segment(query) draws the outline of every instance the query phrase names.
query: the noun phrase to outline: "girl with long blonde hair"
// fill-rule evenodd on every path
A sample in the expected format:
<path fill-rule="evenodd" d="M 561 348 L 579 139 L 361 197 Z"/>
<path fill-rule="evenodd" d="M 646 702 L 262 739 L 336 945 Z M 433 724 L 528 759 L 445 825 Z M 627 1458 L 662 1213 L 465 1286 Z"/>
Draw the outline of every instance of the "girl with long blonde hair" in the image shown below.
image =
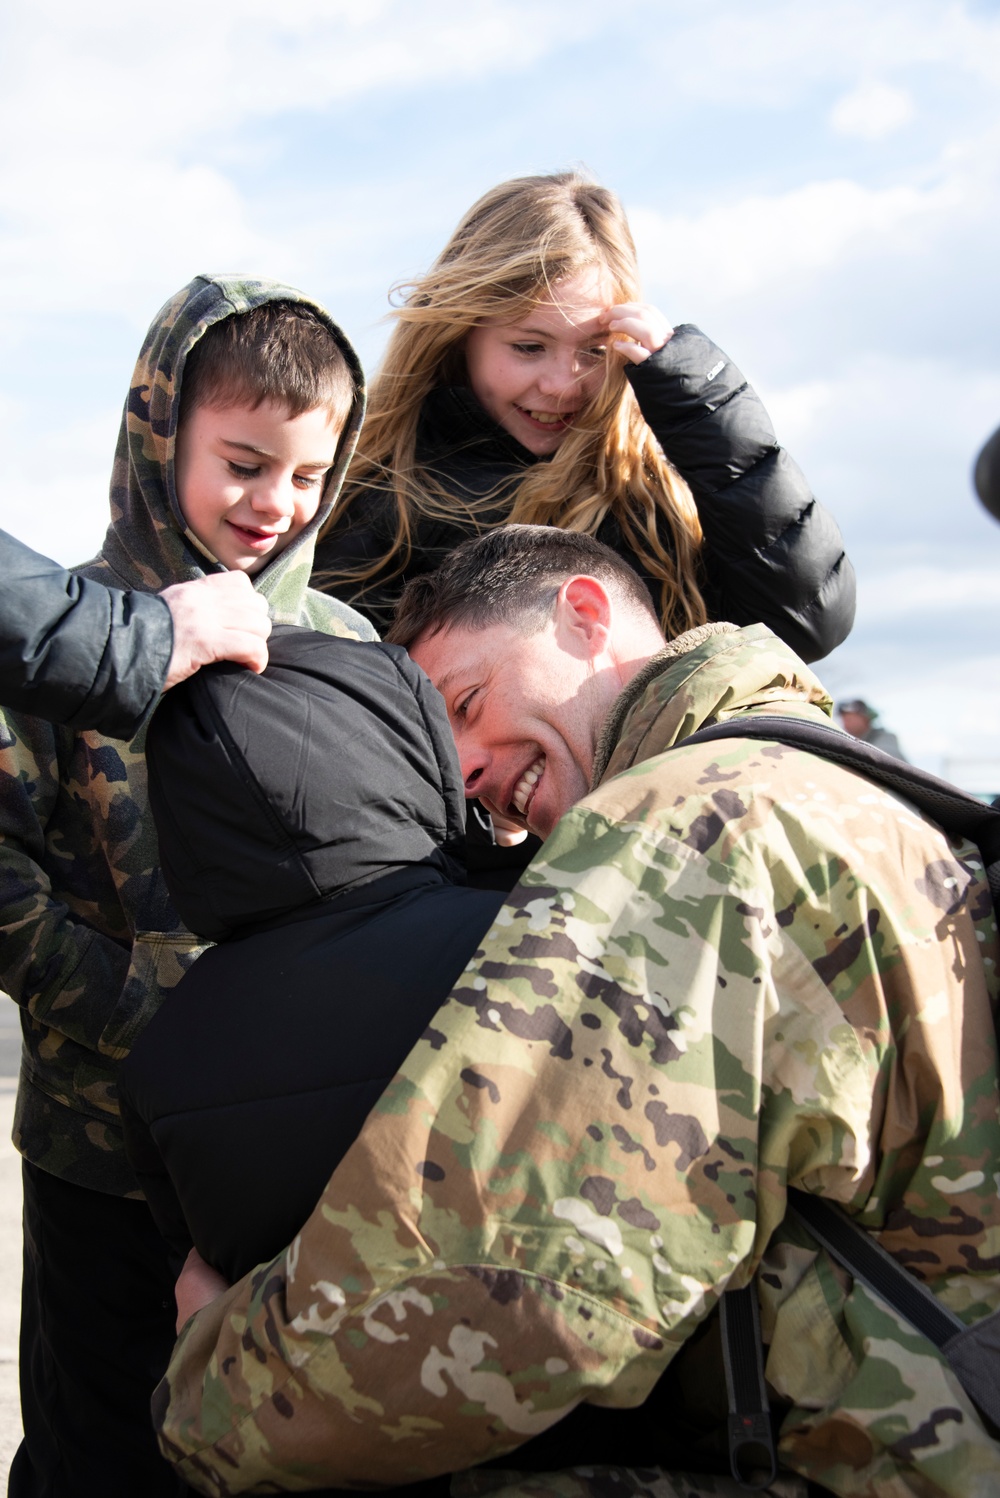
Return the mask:
<path fill-rule="evenodd" d="M 845 637 L 853 621 L 854 579 L 835 524 L 816 502 L 796 466 L 778 446 L 762 404 L 732 363 L 695 327 L 672 328 L 658 310 L 642 301 L 635 250 L 623 208 L 613 194 L 575 171 L 510 180 L 492 189 L 470 209 L 429 272 L 402 290 L 393 333 L 371 391 L 368 417 L 343 495 L 317 547 L 316 584 L 350 602 L 384 630 L 405 581 L 433 567 L 469 534 L 507 521 L 555 525 L 592 534 L 623 555 L 648 583 L 668 638 L 709 619 L 767 623 L 808 661 L 824 655 Z"/>

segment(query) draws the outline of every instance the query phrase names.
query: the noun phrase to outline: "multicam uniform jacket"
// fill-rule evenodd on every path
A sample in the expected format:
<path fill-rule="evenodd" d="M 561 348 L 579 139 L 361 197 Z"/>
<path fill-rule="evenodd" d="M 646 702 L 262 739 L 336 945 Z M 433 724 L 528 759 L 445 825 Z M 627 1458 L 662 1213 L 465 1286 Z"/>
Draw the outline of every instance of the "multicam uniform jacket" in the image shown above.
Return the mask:
<path fill-rule="evenodd" d="M 984 1495 L 1000 1492 L 1000 1451 L 937 1351 L 828 1259 L 785 1214 L 788 1184 L 841 1201 L 966 1322 L 1000 1306 L 1000 1117 L 992 1008 L 997 999 L 997 932 L 979 858 L 862 776 L 776 743 L 743 740 L 671 748 L 699 726 L 742 713 L 786 712 L 824 721 L 830 701 L 808 669 L 764 627 L 704 626 L 654 657 L 616 704 L 598 752 L 598 787 L 559 823 L 289 1248 L 191 1319 L 153 1404 L 164 1449 L 199 1491 L 221 1494 L 396 1483 L 501 1458 L 506 1470 L 464 1471 L 451 1492 L 567 1498 L 736 1492 L 730 1478 L 646 1471 L 591 1469 L 519 1476 L 516 1448 L 585 1399 L 598 1407 L 638 1405 L 708 1317 L 724 1289 L 757 1280 L 785 1475 L 772 1492 L 804 1496 L 808 1478 L 839 1495 Z"/>
<path fill-rule="evenodd" d="M 159 870 L 154 829 L 147 811 L 143 732 L 127 746 L 94 733 L 55 728 L 37 719 L 8 712 L 0 715 L 0 983 L 22 1007 L 23 1054 L 14 1139 L 27 1160 L 71 1182 L 119 1196 L 137 1191 L 120 1142 L 114 1068 L 166 993 L 201 949 L 173 914 Z M 174 482 L 174 447 L 183 363 L 192 347 L 210 324 L 270 300 L 300 301 L 327 316 L 299 293 L 274 283 L 199 277 L 168 303 L 154 321 L 140 354 L 122 423 L 111 487 L 111 524 L 99 557 L 77 571 L 114 587 L 151 591 L 219 569 L 186 533 Z M 297 540 L 254 579 L 277 621 L 307 624 L 332 634 L 372 638 L 372 628 L 350 608 L 308 589 L 315 533 L 332 506 L 364 416 L 364 385 L 356 356 L 341 331 L 330 324 L 355 376 L 357 395 L 319 513 Z"/>

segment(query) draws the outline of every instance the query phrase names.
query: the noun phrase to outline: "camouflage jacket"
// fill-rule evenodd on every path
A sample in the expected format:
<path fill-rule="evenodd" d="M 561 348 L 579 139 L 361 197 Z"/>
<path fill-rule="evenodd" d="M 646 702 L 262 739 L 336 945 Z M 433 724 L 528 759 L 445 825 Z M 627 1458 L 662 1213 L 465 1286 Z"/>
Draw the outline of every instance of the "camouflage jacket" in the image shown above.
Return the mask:
<path fill-rule="evenodd" d="M 155 834 L 147 811 L 143 732 L 127 746 L 94 733 L 60 729 L 32 717 L 6 712 L 0 715 L 0 983 L 22 1007 L 23 1054 L 14 1139 L 26 1159 L 67 1180 L 113 1194 L 134 1194 L 136 1186 L 122 1150 L 114 1079 L 116 1065 L 166 993 L 201 949 L 173 913 L 158 866 Z M 186 532 L 174 485 L 174 446 L 183 364 L 188 352 L 209 325 L 269 299 L 308 300 L 276 283 L 198 278 L 168 303 L 151 326 L 138 360 L 122 422 L 111 487 L 111 524 L 99 557 L 76 571 L 116 588 L 150 591 L 218 569 Z M 277 620 L 302 623 L 333 634 L 372 638 L 372 628 L 348 607 L 308 589 L 315 533 L 333 504 L 364 415 L 364 384 L 356 356 L 341 332 L 330 323 L 355 375 L 357 395 L 319 513 L 297 540 L 254 579 Z"/>
<path fill-rule="evenodd" d="M 830 701 L 810 671 L 764 628 L 706 625 L 650 661 L 615 706 L 598 753 L 599 786 L 562 820 L 507 902 L 458 985 L 383 1097 L 293 1244 L 190 1320 L 153 1404 L 164 1450 L 200 1491 L 222 1494 L 397 1483 L 501 1458 L 583 1400 L 610 1407 L 640 1404 L 725 1290 L 757 1278 L 785 1476 L 774 1492 L 803 1495 L 807 1478 L 840 1495 L 984 1495 L 1000 1491 L 1000 1452 L 937 1351 L 832 1263 L 785 1213 L 789 1183 L 842 1202 L 967 1322 L 1000 1306 L 1000 1120 L 995 1033 L 997 932 L 979 858 L 862 776 L 780 744 L 745 740 L 670 748 L 697 727 L 735 714 L 781 712 L 825 720 Z M 550 1495 L 735 1493 L 731 1480 L 589 1470 L 519 1478 L 515 1453 L 505 1467 L 452 1478 L 452 1492 Z"/>

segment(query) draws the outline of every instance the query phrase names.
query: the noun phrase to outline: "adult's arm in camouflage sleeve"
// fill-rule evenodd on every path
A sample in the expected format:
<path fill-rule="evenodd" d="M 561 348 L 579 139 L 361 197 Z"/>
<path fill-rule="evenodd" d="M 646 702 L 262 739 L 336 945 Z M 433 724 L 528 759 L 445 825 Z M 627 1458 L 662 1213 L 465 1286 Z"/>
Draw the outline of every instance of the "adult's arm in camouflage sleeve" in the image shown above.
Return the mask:
<path fill-rule="evenodd" d="M 191 1319 L 155 1403 L 163 1447 L 189 1481 L 207 1493 L 240 1493 L 262 1484 L 333 1486 L 405 1482 L 496 1457 L 543 1429 L 582 1398 L 619 1407 L 638 1403 L 734 1274 L 743 1280 L 783 1211 L 781 1189 L 756 1200 L 760 1077 L 741 1058 L 760 1059 L 770 990 L 765 939 L 696 851 L 650 828 L 623 827 L 580 807 L 564 820 L 507 904 L 467 972 L 383 1098 L 292 1247 Z"/>
<path fill-rule="evenodd" d="M 67 730 L 57 730 L 38 719 L 0 713 L 0 985 L 44 1024 L 95 1051 L 116 1005 L 129 969 L 130 953 L 126 932 L 120 942 L 74 915 L 63 902 L 53 898 L 51 880 L 45 870 L 45 826 L 59 792 L 59 748 L 71 739 Z"/>
<path fill-rule="evenodd" d="M 71 573 L 0 530 L 0 702 L 5 707 L 76 727 L 93 728 L 114 737 L 132 739 L 163 688 L 173 646 L 173 631 L 169 607 L 157 595 L 114 590 Z"/>

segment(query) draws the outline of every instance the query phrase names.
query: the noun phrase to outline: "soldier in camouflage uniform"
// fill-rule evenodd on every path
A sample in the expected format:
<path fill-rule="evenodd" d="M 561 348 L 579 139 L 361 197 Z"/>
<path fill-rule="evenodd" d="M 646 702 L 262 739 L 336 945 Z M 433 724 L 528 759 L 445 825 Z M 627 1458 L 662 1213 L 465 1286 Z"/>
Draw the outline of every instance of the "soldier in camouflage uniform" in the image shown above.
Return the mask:
<path fill-rule="evenodd" d="M 154 830 L 147 808 L 143 732 L 126 747 L 93 733 L 54 728 L 39 720 L 6 712 L 0 720 L 2 788 L 0 814 L 0 983 L 22 1007 L 23 1055 L 14 1138 L 24 1158 L 26 1211 L 25 1298 L 22 1305 L 22 1398 L 26 1436 L 12 1470 L 11 1493 L 148 1495 L 176 1491 L 176 1479 L 158 1456 L 148 1420 L 148 1398 L 172 1345 L 172 1278 L 122 1148 L 115 1084 L 116 1067 L 145 1023 L 201 949 L 173 913 L 160 872 Z M 184 363 L 208 328 L 271 302 L 304 309 L 288 318 L 304 326 L 344 388 L 347 414 L 339 442 L 331 407 L 324 447 L 334 462 L 325 483 L 316 478 L 317 513 L 252 579 L 275 619 L 349 637 L 372 638 L 373 630 L 353 610 L 308 588 L 315 534 L 330 511 L 358 436 L 364 405 L 363 377 L 355 353 L 325 312 L 295 291 L 276 283 L 199 277 L 170 301 L 154 321 L 139 356 L 121 428 L 111 488 L 111 523 L 100 555 L 78 572 L 115 588 L 150 591 L 224 570 L 184 519 L 175 476 L 175 447 Z M 108 1381 L 118 1377 L 134 1391 L 134 1414 L 122 1407 L 118 1430 L 100 1422 L 116 1408 Z M 70 1222 L 60 1234 L 34 1209 L 40 1199 L 63 1201 Z M 93 1306 L 93 1324 L 70 1331 L 64 1306 Z M 63 1355 L 83 1361 L 87 1377 L 75 1387 Z M 291 482 L 296 492 L 308 487 L 296 472 Z M 262 370 L 261 393 L 271 399 Z M 139 1249 L 124 1241 L 134 1231 Z"/>
<path fill-rule="evenodd" d="M 676 1448 L 726 1414 L 722 1366 L 711 1367 L 710 1316 L 725 1288 L 757 1284 L 782 1471 L 772 1493 L 972 1498 L 1000 1492 L 1000 1449 L 938 1351 L 823 1253 L 785 1209 L 788 1185 L 838 1200 L 966 1323 L 1000 1307 L 1000 1110 L 992 1006 L 997 1002 L 997 931 L 980 858 L 862 776 L 776 742 L 744 740 L 674 747 L 703 724 L 776 712 L 826 724 L 831 700 L 810 670 L 765 627 L 707 624 L 664 647 L 649 607 L 589 538 L 511 527 L 463 547 L 403 606 L 399 633 L 444 693 L 469 790 L 548 837 L 454 990 L 382 1098 L 291 1247 L 228 1290 L 179 1284 L 190 1319 L 153 1406 L 164 1450 L 200 1492 L 218 1494 L 390 1485 L 453 1471 L 451 1494 L 511 1498 L 682 1498 L 739 1491 L 729 1476 L 683 1474 Z M 661 1463 L 624 1445 L 609 1464 L 529 1461 L 556 1422 L 577 1420 L 583 1462 L 589 1424 L 647 1400 L 679 1366 L 676 1409 L 664 1412 Z M 594 786 L 571 810 L 566 799 L 586 770 Z"/>

